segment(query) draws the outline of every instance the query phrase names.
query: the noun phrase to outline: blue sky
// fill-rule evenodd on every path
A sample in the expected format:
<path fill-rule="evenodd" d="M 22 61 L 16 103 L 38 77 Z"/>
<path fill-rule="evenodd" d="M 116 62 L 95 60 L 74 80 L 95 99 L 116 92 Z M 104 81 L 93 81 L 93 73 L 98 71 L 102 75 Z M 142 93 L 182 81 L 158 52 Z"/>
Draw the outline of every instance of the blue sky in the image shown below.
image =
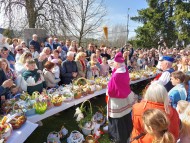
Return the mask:
<path fill-rule="evenodd" d="M 139 10 L 143 8 L 147 8 L 148 6 L 146 0 L 105 0 L 105 2 L 107 9 L 107 15 L 105 19 L 105 25 L 109 26 L 108 27 L 108 28 L 114 25 L 118 24 L 122 24 L 127 25 L 127 20 L 128 8 L 130 8 L 129 11 L 129 15 L 130 17 L 138 15 L 137 10 Z M 129 38 L 135 36 L 135 34 L 134 29 L 135 29 L 142 24 L 130 20 L 129 23 Z"/>

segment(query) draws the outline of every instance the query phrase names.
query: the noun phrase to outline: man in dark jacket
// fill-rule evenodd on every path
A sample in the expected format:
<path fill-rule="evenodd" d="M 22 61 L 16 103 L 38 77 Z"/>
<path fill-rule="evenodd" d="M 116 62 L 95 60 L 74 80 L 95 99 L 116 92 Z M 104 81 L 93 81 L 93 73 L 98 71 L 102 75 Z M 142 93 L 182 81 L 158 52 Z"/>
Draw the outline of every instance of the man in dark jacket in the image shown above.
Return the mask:
<path fill-rule="evenodd" d="M 76 63 L 73 59 L 74 59 L 74 53 L 70 51 L 67 53 L 67 58 L 66 60 L 62 62 L 60 70 L 61 70 L 61 82 L 64 84 L 69 84 L 71 83 L 73 79 L 77 77 L 78 71 Z"/>
<path fill-rule="evenodd" d="M 37 37 L 39 37 L 35 34 L 34 33 L 32 37 L 34 38 L 29 42 L 29 46 L 32 45 L 35 47 L 35 51 L 39 52 L 40 54 L 40 45 L 38 41 L 37 42 Z"/>

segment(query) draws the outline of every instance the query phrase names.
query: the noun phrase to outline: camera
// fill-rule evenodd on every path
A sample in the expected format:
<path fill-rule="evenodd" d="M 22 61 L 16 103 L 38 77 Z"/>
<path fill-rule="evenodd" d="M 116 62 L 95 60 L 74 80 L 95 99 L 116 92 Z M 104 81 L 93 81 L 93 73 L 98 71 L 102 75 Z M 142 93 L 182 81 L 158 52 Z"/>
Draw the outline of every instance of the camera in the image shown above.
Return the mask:
<path fill-rule="evenodd" d="M 163 46 L 164 46 L 164 41 L 163 37 L 160 37 L 160 42 L 159 40 L 158 45 Z"/>

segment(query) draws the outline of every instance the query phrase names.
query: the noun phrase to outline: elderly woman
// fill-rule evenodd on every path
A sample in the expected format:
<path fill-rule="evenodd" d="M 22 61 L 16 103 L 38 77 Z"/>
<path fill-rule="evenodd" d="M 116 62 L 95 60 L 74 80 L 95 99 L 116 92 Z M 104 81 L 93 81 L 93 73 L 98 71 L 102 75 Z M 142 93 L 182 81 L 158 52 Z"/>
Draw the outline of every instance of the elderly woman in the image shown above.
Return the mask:
<path fill-rule="evenodd" d="M 15 58 L 16 62 L 19 61 L 20 56 L 24 53 L 24 51 L 21 45 L 17 45 L 19 46 L 16 46 L 15 51 L 17 52 Z"/>
<path fill-rule="evenodd" d="M 52 71 L 55 65 L 53 62 L 47 61 L 44 66 L 45 67 L 43 71 L 44 77 L 44 78 L 46 82 L 47 87 L 52 88 L 56 87 L 57 86 L 59 81 L 60 81 L 60 79 L 56 79 L 54 73 L 53 75 Z"/>
<path fill-rule="evenodd" d="M 144 129 L 142 121 L 142 116 L 145 110 L 152 108 L 160 109 L 166 113 L 169 120 L 170 121 L 169 130 L 174 136 L 176 140 L 177 141 L 179 137 L 179 132 L 180 122 L 178 114 L 176 110 L 169 105 L 169 102 L 168 95 L 167 91 L 163 85 L 156 81 L 155 81 L 151 83 L 151 84 L 148 88 L 144 96 L 144 98 L 140 103 L 136 103 L 133 107 L 132 113 L 133 125 L 133 129 L 131 138 L 134 140 L 132 143 L 153 143 L 151 142 L 155 139 L 154 138 L 152 135 L 148 134 L 144 131 Z M 136 139 L 136 140 L 133 139 L 137 138 Z"/>
<path fill-rule="evenodd" d="M 95 53 L 94 52 L 91 56 L 91 60 L 87 63 L 87 78 L 90 79 L 96 77 L 98 77 L 100 74 L 100 70 L 101 66 L 100 68 L 100 63 L 99 63 Z"/>
<path fill-rule="evenodd" d="M 35 60 L 37 67 L 39 70 L 43 71 L 44 67 L 44 64 L 48 61 L 47 57 L 45 53 L 40 53 L 38 58 L 36 59 Z"/>
<path fill-rule="evenodd" d="M 84 77 L 86 77 L 86 60 L 85 62 L 86 58 L 86 53 L 82 52 L 81 52 L 77 53 L 77 54 L 75 58 L 75 61 L 77 65 L 78 71 L 78 73 L 77 78 Z"/>
<path fill-rule="evenodd" d="M 112 76 L 108 84 L 108 88 L 107 92 L 108 98 L 108 125 L 108 131 L 111 142 L 112 141 L 116 143 L 127 143 L 127 141 L 130 136 L 132 129 L 132 123 L 131 114 L 132 106 L 135 102 L 134 93 L 131 91 L 130 86 L 130 80 L 128 70 L 125 65 L 123 56 L 121 52 L 117 53 L 114 59 L 114 68 L 115 68 L 112 73 Z"/>

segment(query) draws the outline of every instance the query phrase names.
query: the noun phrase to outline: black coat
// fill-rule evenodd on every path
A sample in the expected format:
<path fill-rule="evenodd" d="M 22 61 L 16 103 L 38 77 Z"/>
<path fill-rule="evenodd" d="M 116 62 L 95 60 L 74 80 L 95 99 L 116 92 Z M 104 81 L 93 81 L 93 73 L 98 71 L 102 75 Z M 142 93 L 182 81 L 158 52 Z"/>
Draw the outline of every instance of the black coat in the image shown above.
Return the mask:
<path fill-rule="evenodd" d="M 40 45 L 38 41 L 31 40 L 29 43 L 29 45 L 33 45 L 35 49 L 36 52 L 37 50 L 40 54 Z"/>
<path fill-rule="evenodd" d="M 77 65 L 75 61 L 70 61 L 66 60 L 62 62 L 60 70 L 61 72 L 60 71 L 61 77 L 61 82 L 64 84 L 70 84 L 72 82 L 73 78 L 72 73 L 74 72 L 78 72 Z"/>

